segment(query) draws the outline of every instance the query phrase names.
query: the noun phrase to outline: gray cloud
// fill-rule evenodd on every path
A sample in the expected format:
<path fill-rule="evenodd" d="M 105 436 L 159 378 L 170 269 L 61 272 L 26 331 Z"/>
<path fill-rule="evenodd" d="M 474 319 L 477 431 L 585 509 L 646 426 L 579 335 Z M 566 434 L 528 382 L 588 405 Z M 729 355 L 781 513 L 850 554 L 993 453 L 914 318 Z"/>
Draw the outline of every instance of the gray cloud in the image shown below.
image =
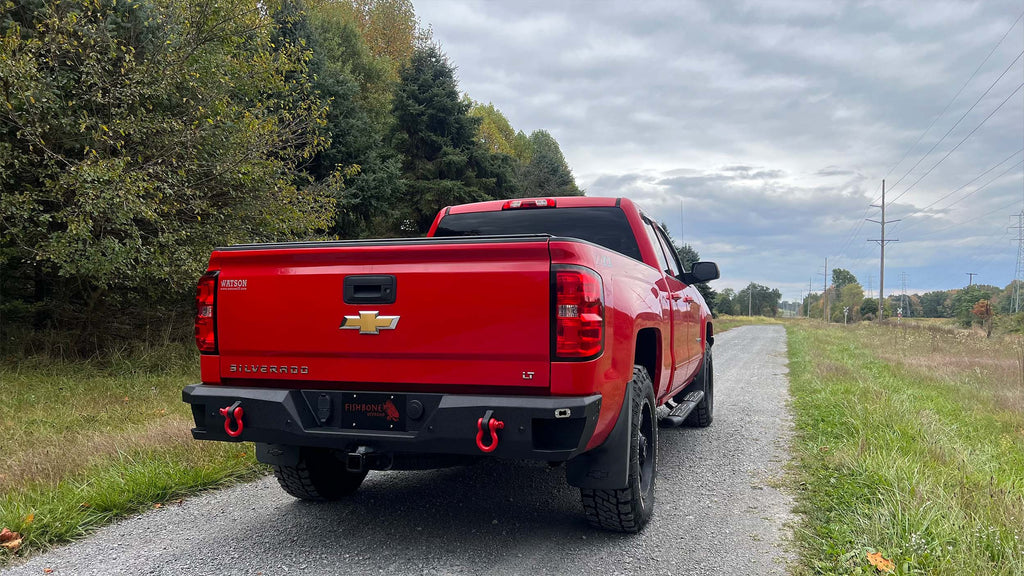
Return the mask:
<path fill-rule="evenodd" d="M 706 2 L 488 2 L 450 0 L 418 3 L 417 12 L 458 66 L 462 90 L 498 106 L 519 130 L 547 129 L 557 138 L 581 185 L 592 195 L 623 195 L 635 199 L 680 237 L 680 201 L 687 239 L 706 257 L 723 262 L 723 286 L 739 287 L 752 280 L 782 288 L 793 299 L 829 256 L 830 262 L 851 270 L 866 283 L 868 274 L 877 275 L 877 226 L 863 222 L 885 176 L 891 187 L 979 96 L 1024 47 L 1020 23 L 907 159 L 893 168 L 998 41 L 1023 8 L 1019 2 L 876 2 L 752 0 L 735 4 Z M 923 290 L 962 286 L 961 266 L 983 268 L 980 280 L 1004 286 L 1013 277 L 1015 251 L 1006 232 L 1007 216 L 1021 209 L 1022 179 L 1019 167 L 968 199 L 949 205 L 974 189 L 973 185 L 926 210 L 922 209 L 1024 146 L 1024 107 L 1020 93 L 942 163 L 889 208 L 889 215 L 906 220 L 891 229 L 902 241 L 887 252 L 888 269 L 908 271 L 913 286 Z M 890 199 L 903 192 L 1022 82 L 1020 62 L 927 159 L 895 186 Z M 1012 160 L 978 184 L 1014 165 Z"/>

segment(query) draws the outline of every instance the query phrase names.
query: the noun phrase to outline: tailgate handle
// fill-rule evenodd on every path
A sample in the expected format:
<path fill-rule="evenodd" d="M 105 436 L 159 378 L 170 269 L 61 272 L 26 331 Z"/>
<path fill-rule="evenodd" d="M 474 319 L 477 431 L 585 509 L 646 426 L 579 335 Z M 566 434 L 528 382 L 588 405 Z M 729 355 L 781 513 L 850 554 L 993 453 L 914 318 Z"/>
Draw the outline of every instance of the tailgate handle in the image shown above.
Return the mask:
<path fill-rule="evenodd" d="M 393 304 L 396 300 L 396 278 L 392 275 L 351 275 L 345 277 L 343 296 L 345 304 Z"/>

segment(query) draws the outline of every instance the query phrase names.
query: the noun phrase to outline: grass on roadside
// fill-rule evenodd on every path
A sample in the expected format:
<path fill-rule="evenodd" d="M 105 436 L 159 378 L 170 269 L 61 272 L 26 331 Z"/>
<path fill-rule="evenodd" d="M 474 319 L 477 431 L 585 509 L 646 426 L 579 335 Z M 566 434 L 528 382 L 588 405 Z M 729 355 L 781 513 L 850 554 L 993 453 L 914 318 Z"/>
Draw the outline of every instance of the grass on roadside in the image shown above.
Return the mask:
<path fill-rule="evenodd" d="M 116 518 L 204 489 L 264 474 L 265 468 L 255 462 L 251 444 L 198 443 L 190 438 L 191 412 L 181 401 L 181 387 L 198 381 L 198 360 L 190 346 L 171 344 L 98 360 L 68 361 L 42 357 L 8 360 L 0 365 L 0 506 L 0 525 L 24 536 L 18 557 L 79 537 Z M 13 554 L 0 548 L 0 565 L 10 561 Z"/>
<path fill-rule="evenodd" d="M 714 330 L 716 334 L 726 331 L 737 326 L 771 324 L 781 324 L 782 320 L 761 316 L 739 316 L 721 315 L 713 319 Z"/>
<path fill-rule="evenodd" d="M 987 340 L 981 335 L 934 326 L 825 326 L 806 321 L 788 322 L 791 388 L 797 431 L 794 449 L 797 462 L 798 510 L 804 517 L 796 532 L 802 558 L 799 574 L 876 574 L 865 554 L 876 551 L 894 562 L 896 574 L 1024 574 L 1024 388 L 1014 346 L 1008 341 Z"/>

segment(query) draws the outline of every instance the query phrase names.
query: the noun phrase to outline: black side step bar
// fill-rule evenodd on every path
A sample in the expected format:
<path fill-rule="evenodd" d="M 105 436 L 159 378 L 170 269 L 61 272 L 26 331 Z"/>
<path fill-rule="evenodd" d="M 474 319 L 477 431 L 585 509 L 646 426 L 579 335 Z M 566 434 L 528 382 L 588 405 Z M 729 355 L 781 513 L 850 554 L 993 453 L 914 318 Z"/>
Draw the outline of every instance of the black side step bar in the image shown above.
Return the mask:
<path fill-rule="evenodd" d="M 688 393 L 681 402 L 672 407 L 670 413 L 659 421 L 659 426 L 665 428 L 682 426 L 686 418 L 703 398 L 705 393 L 701 390 Z"/>

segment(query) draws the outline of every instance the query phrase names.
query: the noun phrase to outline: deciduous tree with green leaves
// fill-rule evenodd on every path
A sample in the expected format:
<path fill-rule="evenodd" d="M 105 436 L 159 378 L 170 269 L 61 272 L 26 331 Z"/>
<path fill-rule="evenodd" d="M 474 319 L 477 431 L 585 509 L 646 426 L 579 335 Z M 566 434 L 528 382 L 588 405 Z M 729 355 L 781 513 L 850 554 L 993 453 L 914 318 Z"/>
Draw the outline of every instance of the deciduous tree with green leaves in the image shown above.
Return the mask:
<path fill-rule="evenodd" d="M 0 214 L 5 301 L 26 299 L 53 305 L 36 320 L 61 322 L 84 316 L 101 317 L 107 294 L 185 294 L 191 289 L 212 247 L 219 244 L 305 237 L 328 226 L 333 209 L 331 201 L 297 185 L 295 168 L 324 147 L 318 129 L 326 113 L 307 81 L 307 53 L 300 45 L 272 45 L 272 3 L 252 0 L 211 0 L 199 3 L 171 0 L 161 2 L 61 0 L 53 2 L 5 2 L 0 20 L 1 138 L 0 145 Z"/>

